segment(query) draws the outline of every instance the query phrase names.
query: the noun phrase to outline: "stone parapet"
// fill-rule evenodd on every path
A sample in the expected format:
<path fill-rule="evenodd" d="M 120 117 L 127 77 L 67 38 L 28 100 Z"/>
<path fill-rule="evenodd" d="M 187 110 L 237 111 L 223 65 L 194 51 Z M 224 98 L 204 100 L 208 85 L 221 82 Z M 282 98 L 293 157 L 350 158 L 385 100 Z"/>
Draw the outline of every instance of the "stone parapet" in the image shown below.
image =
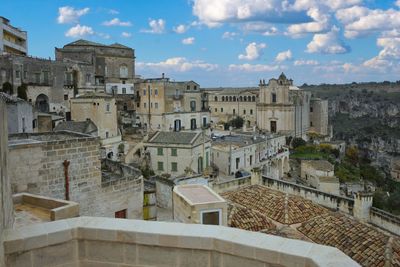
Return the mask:
<path fill-rule="evenodd" d="M 50 266 L 185 266 L 263 266 L 298 266 L 345 266 L 350 267 L 359 265 L 338 249 L 307 242 L 225 227 L 218 226 L 157 222 L 88 217 L 81 217 L 36 225 L 14 230 L 10 229 L 5 231 L 4 240 L 5 255 L 7 266 L 45 267 Z"/>

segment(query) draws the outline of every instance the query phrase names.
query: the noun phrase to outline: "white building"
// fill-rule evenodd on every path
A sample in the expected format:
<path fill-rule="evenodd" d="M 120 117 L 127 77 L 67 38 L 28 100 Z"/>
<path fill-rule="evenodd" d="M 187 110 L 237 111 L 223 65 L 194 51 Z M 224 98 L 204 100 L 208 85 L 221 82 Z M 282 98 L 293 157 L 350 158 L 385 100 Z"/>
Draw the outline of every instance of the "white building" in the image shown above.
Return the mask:
<path fill-rule="evenodd" d="M 212 144 L 211 155 L 211 161 L 218 169 L 220 175 L 234 175 L 239 171 L 249 171 L 255 167 L 264 167 L 265 169 L 266 175 L 274 173 L 273 178 L 281 178 L 284 172 L 288 172 L 288 160 L 289 154 L 288 150 L 285 146 L 285 137 L 281 135 L 262 135 L 236 134 L 234 135 L 225 135 L 214 140 Z"/>
<path fill-rule="evenodd" d="M 111 94 L 129 94 L 133 95 L 135 93 L 134 90 L 134 84 L 130 83 L 107 83 L 106 86 L 106 93 Z"/>
<path fill-rule="evenodd" d="M 162 174 L 167 173 L 176 176 L 188 173 L 201 173 L 210 166 L 210 161 L 211 141 L 203 132 L 163 132 L 159 131 L 144 145 L 146 148 L 146 153 L 149 153 L 152 168 L 156 174 Z"/>
<path fill-rule="evenodd" d="M 0 16 L 0 54 L 6 53 L 22 55 L 27 55 L 28 51 L 27 44 L 27 32 L 15 27 L 10 24 L 8 19 Z"/>
<path fill-rule="evenodd" d="M 339 180 L 334 174 L 334 165 L 329 162 L 325 160 L 301 160 L 301 178 L 307 185 L 327 193 L 333 194 L 340 195 L 340 185 Z"/>

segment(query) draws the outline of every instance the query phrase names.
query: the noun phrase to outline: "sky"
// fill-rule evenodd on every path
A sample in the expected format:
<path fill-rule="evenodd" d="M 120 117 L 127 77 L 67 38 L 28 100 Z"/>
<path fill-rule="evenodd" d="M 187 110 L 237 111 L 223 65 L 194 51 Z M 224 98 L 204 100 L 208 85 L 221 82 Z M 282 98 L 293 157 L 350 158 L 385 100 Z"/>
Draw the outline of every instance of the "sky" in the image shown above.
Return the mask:
<path fill-rule="evenodd" d="M 11 24 L 28 31 L 28 50 L 30 55 L 54 59 L 54 49 L 79 39 L 84 39 L 105 44 L 121 43 L 136 50 L 136 74 L 147 78 L 161 77 L 161 73 L 174 80 L 194 80 L 204 87 L 257 86 L 260 79 L 269 80 L 283 72 L 298 85 L 304 84 L 337 83 L 400 80 L 400 0 L 193 0 L 34 0 L 0 0 L 0 15 L 9 19 Z"/>

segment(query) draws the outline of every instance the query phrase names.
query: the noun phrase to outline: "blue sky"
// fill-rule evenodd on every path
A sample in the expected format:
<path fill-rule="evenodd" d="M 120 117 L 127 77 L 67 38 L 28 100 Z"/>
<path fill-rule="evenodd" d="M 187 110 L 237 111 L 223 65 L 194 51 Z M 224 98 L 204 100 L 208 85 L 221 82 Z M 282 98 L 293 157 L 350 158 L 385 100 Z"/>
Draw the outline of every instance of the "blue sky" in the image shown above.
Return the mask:
<path fill-rule="evenodd" d="M 400 80 L 400 0 L 332 0 L 328 1 L 310 0 L 127 0 L 93 0 L 83 1 L 27 0 L 9 1 L 1 0 L 1 15 L 10 19 L 12 24 L 29 32 L 29 54 L 42 57 L 54 57 L 54 47 L 60 47 L 79 38 L 109 44 L 117 42 L 134 48 L 136 52 L 136 74 L 146 77 L 158 77 L 164 72 L 169 77 L 176 80 L 195 80 L 204 87 L 217 86 L 256 86 L 260 78 L 267 79 L 278 76 L 282 70 L 298 84 L 338 83 L 367 81 Z"/>

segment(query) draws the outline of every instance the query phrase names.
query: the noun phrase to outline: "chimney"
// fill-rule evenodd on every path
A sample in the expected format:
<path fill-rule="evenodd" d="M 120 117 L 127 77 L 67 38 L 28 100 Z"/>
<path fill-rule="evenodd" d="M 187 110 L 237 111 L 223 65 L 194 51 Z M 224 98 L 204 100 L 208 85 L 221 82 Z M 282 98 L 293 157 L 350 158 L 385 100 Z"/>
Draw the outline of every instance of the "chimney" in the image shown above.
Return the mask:
<path fill-rule="evenodd" d="M 162 79 L 166 78 L 165 77 L 165 73 L 162 73 Z"/>

